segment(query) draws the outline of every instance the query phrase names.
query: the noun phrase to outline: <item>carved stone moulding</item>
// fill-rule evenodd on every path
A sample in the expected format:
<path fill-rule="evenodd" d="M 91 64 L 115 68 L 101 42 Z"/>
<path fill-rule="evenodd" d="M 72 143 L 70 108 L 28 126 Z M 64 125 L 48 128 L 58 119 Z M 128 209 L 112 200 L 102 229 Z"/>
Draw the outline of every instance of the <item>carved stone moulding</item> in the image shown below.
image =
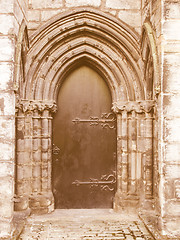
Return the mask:
<path fill-rule="evenodd" d="M 22 100 L 18 99 L 16 103 L 16 111 L 17 113 L 20 109 L 23 113 L 38 111 L 42 113 L 42 112 L 46 110 L 52 113 L 55 113 L 57 110 L 57 106 L 55 102 L 54 101 L 40 100 Z"/>
<path fill-rule="evenodd" d="M 155 105 L 155 101 L 151 100 L 142 100 L 140 101 L 124 101 L 114 102 L 113 105 L 112 109 L 116 114 L 124 111 L 129 112 L 135 111 L 137 113 L 147 113 L 151 112 Z"/>

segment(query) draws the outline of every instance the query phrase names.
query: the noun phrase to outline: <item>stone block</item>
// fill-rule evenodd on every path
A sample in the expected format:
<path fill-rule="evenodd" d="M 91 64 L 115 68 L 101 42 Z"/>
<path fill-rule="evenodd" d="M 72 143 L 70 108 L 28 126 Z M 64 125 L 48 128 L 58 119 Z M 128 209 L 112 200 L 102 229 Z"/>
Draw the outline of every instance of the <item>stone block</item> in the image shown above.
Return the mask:
<path fill-rule="evenodd" d="M 180 3 L 179 1 L 175 1 L 171 2 L 166 0 L 164 6 L 164 15 L 166 19 L 176 19 L 180 18 Z"/>
<path fill-rule="evenodd" d="M 15 97 L 13 92 L 9 93 L 1 93 L 0 98 L 0 115 L 12 116 L 15 115 Z"/>
<path fill-rule="evenodd" d="M 9 176 L 10 177 L 4 177 L 2 178 L 1 176 L 0 181 L 0 188 L 1 190 L 0 194 L 0 198 L 7 198 L 9 200 L 13 198 L 14 196 L 14 182 L 13 178 Z"/>
<path fill-rule="evenodd" d="M 2 178 L 9 176 L 13 177 L 14 173 L 14 163 L 12 162 L 1 162 L 0 160 L 0 177 L 4 177 Z"/>
<path fill-rule="evenodd" d="M 9 1 L 5 0 L 1 0 L 0 3 L 0 9 L 1 13 L 13 13 L 14 9 L 14 0 L 7 0 Z"/>
<path fill-rule="evenodd" d="M 0 134 L 0 138 L 2 139 L 13 140 L 15 137 L 14 125 L 15 123 L 14 119 L 10 117 L 0 116 L 0 130 L 1 128 Z"/>
<path fill-rule="evenodd" d="M 12 89 L 13 81 L 13 66 L 12 64 L 4 63 L 1 62 L 0 65 L 0 74 L 1 78 L 0 85 L 0 91 L 3 90 L 8 90 Z"/>
<path fill-rule="evenodd" d="M 7 218 L 12 218 L 13 212 L 13 204 L 14 206 L 13 201 L 12 199 L 8 199 L 6 198 L 0 197 L 0 218 L 4 217 L 2 218 L 6 219 Z"/>
<path fill-rule="evenodd" d="M 170 41 L 172 42 L 166 42 L 164 45 L 164 52 L 167 53 L 180 53 L 180 43 L 175 41 Z"/>
<path fill-rule="evenodd" d="M 165 40 L 180 40 L 180 30 L 179 32 L 180 26 L 180 21 L 174 20 L 168 20 L 170 21 L 165 21 L 163 25 L 163 35 Z"/>
<path fill-rule="evenodd" d="M 39 1 L 35 0 L 30 0 L 29 3 L 30 8 L 35 9 L 46 9 L 46 8 L 50 9 L 57 8 L 61 8 L 62 6 L 62 0 L 43 0 Z"/>
<path fill-rule="evenodd" d="M 40 21 L 41 11 L 39 10 L 28 10 L 27 17 L 28 15 L 28 21 Z"/>
<path fill-rule="evenodd" d="M 106 7 L 110 8 L 121 9 L 141 9 L 141 1 L 139 0 L 136 1 L 132 0 L 128 0 L 124 1 L 120 0 L 106 0 Z"/>
<path fill-rule="evenodd" d="M 37 178 L 41 176 L 41 165 L 40 164 L 38 165 L 33 165 L 33 166 L 32 169 L 33 167 L 32 174 L 33 178 Z"/>
<path fill-rule="evenodd" d="M 61 9 L 56 9 L 58 10 L 48 10 L 44 11 L 46 10 L 41 11 L 41 21 L 47 21 L 48 20 L 59 13 L 63 12 L 62 11 Z"/>
<path fill-rule="evenodd" d="M 1 139 L 0 142 L 0 149 L 3 149 L 3 151 L 0 151 L 0 159 L 5 161 L 9 161 L 7 160 L 11 161 L 14 157 L 14 151 L 15 145 L 14 147 L 14 142 L 10 143 L 4 142 L 3 143 Z"/>
<path fill-rule="evenodd" d="M 180 168 L 180 164 L 168 164 L 168 165 L 166 164 L 165 168 L 164 166 L 164 170 L 165 178 L 168 179 L 172 179 L 170 178 L 174 179 L 178 179 L 179 178 Z"/>
<path fill-rule="evenodd" d="M 31 165 L 24 165 L 23 168 L 23 175 L 24 179 L 28 179 L 27 180 L 31 178 L 32 176 L 32 169 Z"/>
<path fill-rule="evenodd" d="M 26 196 L 20 196 L 22 197 L 17 197 L 15 203 L 14 207 L 15 211 L 23 211 L 28 209 L 29 205 L 29 198 Z"/>
<path fill-rule="evenodd" d="M 179 144 L 175 142 L 169 143 L 169 142 L 165 144 L 164 151 L 165 156 L 164 161 L 165 159 L 166 164 L 170 164 L 173 161 L 174 164 L 176 164 L 180 163 L 180 158 L 179 160 L 180 152 Z"/>
<path fill-rule="evenodd" d="M 32 32 L 32 30 L 36 30 L 40 25 L 40 22 L 30 22 L 32 21 L 28 22 L 28 30 L 29 28 Z"/>
<path fill-rule="evenodd" d="M 132 27 L 140 27 L 141 25 L 141 15 L 140 11 L 136 10 L 132 11 L 126 10 L 120 10 L 118 15 L 119 19 L 120 19 Z"/>
<path fill-rule="evenodd" d="M 174 199 L 175 197 L 175 191 L 174 180 L 172 179 L 168 180 L 166 180 L 164 184 L 164 196 L 166 200 L 170 199 Z"/>
<path fill-rule="evenodd" d="M 9 34 L 13 34 L 14 32 L 14 17 L 11 15 L 4 14 L 0 14 L 0 23 L 1 21 L 0 28 L 0 34 L 8 35 Z"/>
<path fill-rule="evenodd" d="M 172 119 L 173 118 L 180 117 L 180 109 L 177 101 L 175 100 L 180 100 L 178 95 L 176 94 L 172 96 L 170 95 L 165 95 L 163 96 L 163 100 L 164 104 L 163 111 L 165 117 L 168 118 Z M 178 121 L 177 119 L 176 121 Z"/>
<path fill-rule="evenodd" d="M 180 123 L 179 118 L 172 118 L 174 119 L 165 120 L 164 123 L 165 130 L 164 137 L 165 141 L 170 142 L 177 142 L 178 145 L 180 142 Z"/>
<path fill-rule="evenodd" d="M 70 7 L 87 6 L 85 5 L 90 6 L 92 6 L 99 7 L 101 3 L 101 0 L 78 0 L 74 1 L 70 0 L 66 0 L 66 6 L 69 7 Z"/>
<path fill-rule="evenodd" d="M 24 174 L 23 167 L 25 167 L 21 165 L 17 165 L 17 169 L 16 172 L 18 173 L 16 173 L 18 181 L 24 179 Z"/>
<path fill-rule="evenodd" d="M 174 200 L 170 200 L 166 202 L 165 205 L 165 209 L 166 215 L 173 216 L 175 217 L 180 216 L 180 201 Z"/>
<path fill-rule="evenodd" d="M 15 50 L 14 46 L 15 44 L 14 40 L 7 37 L 0 36 L 0 61 L 13 61 L 14 59 L 14 48 Z"/>
<path fill-rule="evenodd" d="M 179 93 L 180 83 L 178 80 L 180 73 L 180 54 L 176 54 L 170 53 L 164 55 L 164 78 L 163 91 L 166 93 Z"/>
<path fill-rule="evenodd" d="M 49 143 L 48 139 L 42 139 L 42 151 L 48 151 L 49 147 Z"/>
<path fill-rule="evenodd" d="M 11 219 L 7 220 L 3 219 L 0 219 L 0 239 L 3 239 L 1 240 L 5 239 L 6 240 L 11 239 L 12 224 Z"/>
<path fill-rule="evenodd" d="M 41 160 L 41 151 L 37 151 L 33 153 L 33 161 L 36 162 L 40 162 Z"/>
<path fill-rule="evenodd" d="M 176 240 L 174 239 L 179 239 L 180 235 L 180 227 L 179 229 L 180 223 L 180 218 L 177 218 L 179 217 L 173 219 L 172 217 L 168 218 L 165 218 L 163 219 L 165 223 L 164 225 L 163 234 L 164 235 L 168 235 L 169 237 L 169 239 Z M 172 235 L 172 239 L 171 237 Z"/>

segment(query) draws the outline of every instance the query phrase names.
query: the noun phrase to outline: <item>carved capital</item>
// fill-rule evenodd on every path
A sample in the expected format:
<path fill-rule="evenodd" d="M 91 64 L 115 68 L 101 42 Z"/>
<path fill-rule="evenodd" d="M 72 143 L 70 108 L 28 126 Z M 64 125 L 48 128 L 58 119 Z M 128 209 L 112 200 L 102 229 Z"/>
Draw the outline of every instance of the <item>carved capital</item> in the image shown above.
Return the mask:
<path fill-rule="evenodd" d="M 32 112 L 36 110 L 40 112 L 42 112 L 46 110 L 48 110 L 50 112 L 55 113 L 57 110 L 57 106 L 55 102 L 51 101 L 34 100 L 22 100 L 18 99 L 16 102 L 16 111 L 17 113 L 20 109 L 23 113 Z"/>
<path fill-rule="evenodd" d="M 114 102 L 113 105 L 112 109 L 116 114 L 124 111 L 129 112 L 135 111 L 137 113 L 147 113 L 151 112 L 151 111 L 154 107 L 155 106 L 155 102 L 152 100 L 143 100 L 141 101 L 122 101 Z"/>

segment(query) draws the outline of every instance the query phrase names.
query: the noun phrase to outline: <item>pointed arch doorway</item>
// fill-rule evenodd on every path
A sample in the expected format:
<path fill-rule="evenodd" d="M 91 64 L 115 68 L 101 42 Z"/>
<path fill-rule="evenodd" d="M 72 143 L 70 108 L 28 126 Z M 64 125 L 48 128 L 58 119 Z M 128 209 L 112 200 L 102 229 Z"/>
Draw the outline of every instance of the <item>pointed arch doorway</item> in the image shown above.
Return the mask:
<path fill-rule="evenodd" d="M 112 106 L 112 100 L 110 91 L 105 81 L 101 75 L 89 66 L 85 65 L 81 65 L 70 73 L 65 79 L 60 89 L 57 101 L 58 105 L 58 111 L 55 116 L 53 122 L 53 191 L 55 199 L 55 208 L 112 208 L 116 187 L 116 119 L 111 110 Z"/>

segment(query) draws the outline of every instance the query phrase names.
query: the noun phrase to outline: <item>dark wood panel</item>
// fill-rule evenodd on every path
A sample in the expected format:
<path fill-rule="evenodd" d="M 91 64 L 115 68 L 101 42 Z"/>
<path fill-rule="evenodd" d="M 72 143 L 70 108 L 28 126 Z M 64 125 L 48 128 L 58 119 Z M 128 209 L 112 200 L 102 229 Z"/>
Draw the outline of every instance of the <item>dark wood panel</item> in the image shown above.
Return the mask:
<path fill-rule="evenodd" d="M 87 66 L 81 66 L 69 75 L 63 84 L 60 90 L 58 100 L 58 111 L 53 122 L 53 190 L 55 198 L 55 202 L 56 208 L 111 208 L 116 186 L 116 121 L 115 117 L 111 111 L 111 97 L 109 89 L 102 77 L 93 70 Z"/>

